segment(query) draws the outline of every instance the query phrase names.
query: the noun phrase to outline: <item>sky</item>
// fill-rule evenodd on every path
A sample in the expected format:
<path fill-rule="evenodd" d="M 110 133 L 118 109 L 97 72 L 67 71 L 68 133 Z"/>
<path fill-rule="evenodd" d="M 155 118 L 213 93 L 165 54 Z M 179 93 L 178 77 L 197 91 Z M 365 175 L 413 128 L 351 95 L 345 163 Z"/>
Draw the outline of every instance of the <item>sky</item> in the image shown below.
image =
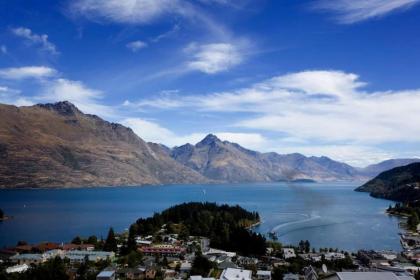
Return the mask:
<path fill-rule="evenodd" d="M 157 142 L 171 147 L 200 141 L 206 134 L 213 133 L 223 140 L 239 143 L 244 147 L 262 152 L 301 153 L 310 156 L 325 156 L 357 166 L 363 166 L 390 158 L 420 157 L 420 0 L 157 0 L 0 0 L 0 103 L 22 106 L 68 100 L 85 113 L 97 115 L 109 121 L 125 124 L 146 141 Z"/>

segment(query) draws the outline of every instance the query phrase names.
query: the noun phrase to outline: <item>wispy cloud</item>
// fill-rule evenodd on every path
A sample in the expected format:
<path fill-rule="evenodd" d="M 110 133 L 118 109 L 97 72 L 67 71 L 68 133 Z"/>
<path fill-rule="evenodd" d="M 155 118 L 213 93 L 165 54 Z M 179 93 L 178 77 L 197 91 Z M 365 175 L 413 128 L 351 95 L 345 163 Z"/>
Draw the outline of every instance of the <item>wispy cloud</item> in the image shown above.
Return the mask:
<path fill-rule="evenodd" d="M 188 7 L 184 1 L 178 0 L 111 0 L 107 1 L 97 0 L 76 0 L 71 3 L 71 8 L 74 13 L 79 14 L 94 20 L 103 20 L 126 24 L 147 24 L 152 22 L 167 14 L 178 14 L 183 15 L 188 12 Z"/>
<path fill-rule="evenodd" d="M 180 135 L 167 128 L 163 127 L 156 121 L 137 118 L 128 118 L 121 121 L 122 124 L 132 128 L 135 133 L 146 141 L 165 144 L 170 147 L 179 146 L 187 143 L 194 144 L 202 140 L 209 132 L 198 132 L 184 135 Z M 220 132 L 212 132 L 221 139 L 242 145 L 243 146 L 252 149 L 259 149 L 269 141 L 261 135 L 257 133 Z"/>
<path fill-rule="evenodd" d="M 396 11 L 409 8 L 420 2 L 420 0 L 337 0 L 333 1 L 329 0 L 317 0 L 313 6 L 314 8 L 320 10 L 334 13 L 338 22 L 344 24 L 350 24 L 374 18 L 382 17 Z"/>
<path fill-rule="evenodd" d="M 1 68 L 0 71 L 0 78 L 12 80 L 19 80 L 33 78 L 45 78 L 52 77 L 57 75 L 57 71 L 54 69 L 49 67 L 43 66 L 24 66 L 26 67 L 5 68 Z"/>
<path fill-rule="evenodd" d="M 189 69 L 203 72 L 207 74 L 214 74 L 220 72 L 226 71 L 233 67 L 237 66 L 239 64 L 243 61 L 243 55 L 238 47 L 230 43 L 219 43 L 205 44 L 199 45 L 192 42 L 185 50 L 186 53 L 191 56 L 191 60 L 187 64 Z"/>
<path fill-rule="evenodd" d="M 42 50 L 43 50 L 55 55 L 59 53 L 57 50 L 55 45 L 48 40 L 48 35 L 44 34 L 38 34 L 34 33 L 31 29 L 23 27 L 19 27 L 17 28 L 13 28 L 12 31 L 13 34 L 24 39 L 30 44 L 32 44 L 40 46 Z"/>
<path fill-rule="evenodd" d="M 139 50 L 147 47 L 148 46 L 147 43 L 144 42 L 140 40 L 135 40 L 137 41 L 128 42 L 130 43 L 126 44 L 126 47 L 133 52 L 135 52 L 139 51 Z"/>
<path fill-rule="evenodd" d="M 365 83 L 355 74 L 336 71 L 304 71 L 275 77 L 236 91 L 215 93 L 206 95 L 184 95 L 162 96 L 156 99 L 146 99 L 132 103 L 143 108 L 162 108 L 174 110 L 191 110 L 224 113 L 245 113 L 239 121 L 235 121 L 230 124 L 239 128 L 253 130 L 274 132 L 306 142 L 316 141 L 320 143 L 342 143 L 362 145 L 396 142 L 394 141 L 411 142 L 420 141 L 420 129 L 415 121 L 420 118 L 418 107 L 420 103 L 420 89 L 400 91 L 370 92 L 364 90 Z"/>
<path fill-rule="evenodd" d="M 7 47 L 5 45 L 1 45 L 0 48 L 0 52 L 3 54 L 7 54 L 8 52 Z"/>

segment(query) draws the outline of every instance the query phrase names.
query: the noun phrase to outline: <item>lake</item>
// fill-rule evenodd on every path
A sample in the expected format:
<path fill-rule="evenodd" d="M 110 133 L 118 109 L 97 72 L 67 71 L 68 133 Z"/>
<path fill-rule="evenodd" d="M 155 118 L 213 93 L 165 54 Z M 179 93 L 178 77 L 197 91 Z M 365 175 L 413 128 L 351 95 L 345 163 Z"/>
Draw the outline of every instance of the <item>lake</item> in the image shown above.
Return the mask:
<path fill-rule="evenodd" d="M 105 237 L 110 226 L 119 231 L 123 231 L 139 217 L 147 217 L 177 203 L 196 201 L 206 201 L 239 205 L 251 211 L 259 211 L 263 223 L 254 230 L 264 234 L 274 230 L 283 244 L 296 244 L 301 240 L 309 240 L 314 247 L 330 247 L 353 251 L 360 249 L 387 249 L 400 250 L 398 219 L 384 214 L 385 210 L 391 202 L 385 200 L 372 198 L 367 194 L 352 191 L 357 186 L 353 184 L 321 183 L 266 183 L 260 184 L 181 185 L 111 188 L 49 189 L 32 190 L 28 189 L 16 190 L 0 190 L 0 207 L 7 213 L 15 218 L 0 223 L 0 246 L 13 245 L 21 239 L 32 243 L 43 241 L 68 242 L 77 235 L 88 236 L 93 234 Z"/>

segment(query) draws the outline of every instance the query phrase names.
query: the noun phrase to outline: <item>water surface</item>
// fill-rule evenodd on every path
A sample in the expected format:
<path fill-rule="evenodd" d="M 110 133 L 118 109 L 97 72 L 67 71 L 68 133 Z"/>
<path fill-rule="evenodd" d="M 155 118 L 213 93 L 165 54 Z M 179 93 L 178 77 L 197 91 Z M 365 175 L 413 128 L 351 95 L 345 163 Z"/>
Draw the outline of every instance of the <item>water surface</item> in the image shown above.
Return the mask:
<path fill-rule="evenodd" d="M 352 184 L 312 183 L 272 183 L 265 184 L 182 185 L 112 188 L 52 189 L 30 190 L 0 190 L 0 207 L 9 215 L 15 216 L 12 220 L 0 222 L 0 246 L 11 245 L 22 239 L 31 242 L 49 241 L 67 242 L 77 235 L 88 236 L 92 234 L 105 237 L 110 226 L 119 231 L 124 230 L 139 217 L 147 217 L 168 207 L 182 202 L 199 201 L 207 201 L 240 205 L 246 209 L 260 212 L 263 223 L 255 230 L 265 234 L 274 230 L 283 244 L 296 244 L 301 240 L 309 240 L 314 247 L 337 248 L 354 251 L 358 249 L 387 249 L 400 250 L 398 222 L 397 218 L 387 216 L 384 212 L 391 202 L 385 200 L 372 198 L 367 194 L 352 191 L 357 186 Z"/>

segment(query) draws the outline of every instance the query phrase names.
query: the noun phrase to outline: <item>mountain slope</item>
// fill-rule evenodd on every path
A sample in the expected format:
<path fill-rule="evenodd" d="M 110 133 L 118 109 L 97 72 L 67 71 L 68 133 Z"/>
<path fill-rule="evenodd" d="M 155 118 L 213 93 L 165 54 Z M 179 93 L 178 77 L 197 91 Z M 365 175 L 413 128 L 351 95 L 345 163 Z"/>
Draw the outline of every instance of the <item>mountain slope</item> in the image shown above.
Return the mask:
<path fill-rule="evenodd" d="M 420 199 L 420 163 L 413 163 L 411 164 L 391 169 L 380 174 L 376 177 L 360 187 L 355 191 L 368 192 L 373 196 L 399 201 L 415 201 Z"/>
<path fill-rule="evenodd" d="M 107 122 L 96 116 L 83 114 L 75 106 L 68 102 L 58 102 L 60 103 L 20 107 L 0 105 L 0 158 L 2 162 L 0 166 L 0 187 L 51 187 L 131 185 L 173 183 L 209 182 L 202 175 L 176 162 L 160 147 L 147 144 L 130 129 L 121 125 Z"/>
<path fill-rule="evenodd" d="M 357 179 L 363 180 L 356 169 L 346 164 L 334 161 L 326 157 L 306 157 L 300 154 L 280 155 L 276 153 L 261 153 L 245 149 L 237 144 L 226 141 L 222 141 L 215 136 L 211 134 L 195 145 L 188 144 L 172 149 L 172 157 L 179 162 L 197 171 L 207 177 L 211 179 L 219 181 L 240 182 L 265 182 L 289 180 L 310 179 L 324 181 L 345 181 Z"/>
<path fill-rule="evenodd" d="M 420 162 L 420 159 L 412 158 L 409 158 L 405 159 L 391 159 L 383 161 L 379 163 L 370 165 L 364 168 L 359 169 L 359 172 L 371 178 L 373 178 L 378 175 L 382 172 L 392 169 L 396 167 L 404 166 L 412 163 L 419 162 Z"/>

